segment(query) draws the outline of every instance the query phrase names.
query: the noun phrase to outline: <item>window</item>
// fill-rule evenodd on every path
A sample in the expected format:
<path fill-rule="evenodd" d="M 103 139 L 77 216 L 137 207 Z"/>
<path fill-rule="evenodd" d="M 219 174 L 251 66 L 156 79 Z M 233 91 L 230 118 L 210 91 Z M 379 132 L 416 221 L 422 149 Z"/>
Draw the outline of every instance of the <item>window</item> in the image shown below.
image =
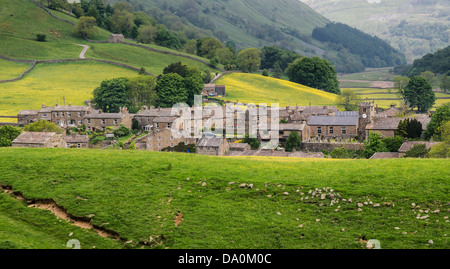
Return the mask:
<path fill-rule="evenodd" d="M 170 123 L 167 123 L 167 128 L 170 128 Z"/>
<path fill-rule="evenodd" d="M 70 144 L 68 142 L 66 145 L 67 148 L 70 148 Z"/>
<path fill-rule="evenodd" d="M 174 144 L 172 143 L 169 145 L 172 147 L 174 147 Z"/>
<path fill-rule="evenodd" d="M 322 132 L 322 131 L 321 127 L 318 127 L 317 132 L 319 134 L 323 133 Z"/>
<path fill-rule="evenodd" d="M 104 120 L 103 118 L 101 121 L 102 124 L 105 124 L 106 122 L 105 118 Z"/>
<path fill-rule="evenodd" d="M 116 118 L 114 121 L 114 125 L 117 125 L 118 122 Z"/>
<path fill-rule="evenodd" d="M 157 123 L 155 124 L 156 128 L 159 128 L 159 123 Z"/>
<path fill-rule="evenodd" d="M 71 115 L 71 112 L 67 112 L 67 114 L 70 118 Z"/>
<path fill-rule="evenodd" d="M 81 148 L 81 144 L 79 142 L 77 145 L 77 148 Z"/>
<path fill-rule="evenodd" d="M 333 127 L 329 127 L 329 133 L 332 134 L 334 133 L 334 128 Z"/>
<path fill-rule="evenodd" d="M 346 134 L 346 127 L 342 127 L 342 134 Z"/>
<path fill-rule="evenodd" d="M 80 120 L 78 120 L 78 125 L 82 125 L 82 121 Z"/>
<path fill-rule="evenodd" d="M 157 140 L 160 141 L 161 140 L 161 136 L 158 136 Z"/>
<path fill-rule="evenodd" d="M 55 117 L 58 117 L 58 112 L 55 112 Z"/>
<path fill-rule="evenodd" d="M 170 140 L 173 140 L 175 138 L 172 136 L 171 135 Z"/>
<path fill-rule="evenodd" d="M 46 115 L 48 114 L 44 113 L 41 115 L 45 118 L 48 116 Z"/>
<path fill-rule="evenodd" d="M 160 142 L 159 144 L 158 142 L 158 148 L 161 148 L 162 147 Z"/>
<path fill-rule="evenodd" d="M 56 125 L 59 125 L 60 123 L 60 121 L 58 119 L 56 122 Z"/>
<path fill-rule="evenodd" d="M 151 143 L 148 143 L 148 148 L 151 148 Z"/>
<path fill-rule="evenodd" d="M 105 131 L 107 129 L 104 127 L 102 127 L 102 131 Z"/>
<path fill-rule="evenodd" d="M 149 136 L 148 141 L 152 141 L 152 137 L 150 137 Z"/>
<path fill-rule="evenodd" d="M 87 121 L 88 125 L 89 124 L 91 123 L 89 118 Z"/>
<path fill-rule="evenodd" d="M 61 112 L 61 116 L 64 117 L 64 112 Z"/>
<path fill-rule="evenodd" d="M 78 112 L 78 117 L 81 117 L 82 115 L 82 113 L 80 112 Z"/>

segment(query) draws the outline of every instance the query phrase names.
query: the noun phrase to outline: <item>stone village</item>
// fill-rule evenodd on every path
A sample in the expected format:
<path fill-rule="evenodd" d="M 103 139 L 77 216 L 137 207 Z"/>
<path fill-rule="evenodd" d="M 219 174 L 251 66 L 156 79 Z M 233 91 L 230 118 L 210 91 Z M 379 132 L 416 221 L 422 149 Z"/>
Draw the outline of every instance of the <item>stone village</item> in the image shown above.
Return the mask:
<path fill-rule="evenodd" d="M 187 108 L 190 114 L 187 120 L 178 113 L 174 113 L 171 108 L 143 107 L 137 114 L 130 114 L 126 108 L 121 108 L 118 113 L 105 113 L 94 108 L 87 100 L 85 106 L 57 105 L 51 107 L 44 105 L 38 110 L 23 110 L 18 113 L 16 126 L 24 126 L 39 120 L 46 120 L 64 129 L 83 126 L 87 132 L 105 132 L 108 139 L 102 142 L 103 149 L 116 143 L 116 138 L 108 130 L 122 125 L 130 129 L 134 126 L 142 133 L 135 141 L 135 149 L 155 151 L 173 151 L 178 146 L 193 146 L 197 154 L 224 156 L 268 156 L 324 158 L 322 150 L 332 151 L 336 146 L 354 150 L 363 149 L 363 142 L 368 136 L 369 132 L 378 132 L 384 137 L 392 137 L 403 117 L 398 117 L 399 109 L 393 106 L 385 110 L 377 107 L 371 102 L 360 102 L 358 111 L 341 111 L 335 106 L 301 106 L 267 107 L 267 117 L 261 120 L 258 114 L 253 117 L 249 112 L 252 107 L 241 104 L 233 104 L 234 110 L 227 110 L 228 105 L 203 106 L 200 113 L 195 113 L 195 108 Z M 82 148 L 92 147 L 87 134 L 66 135 L 65 131 L 61 136 L 55 133 L 22 132 L 12 143 L 12 147 L 59 147 Z M 250 134 L 252 126 L 259 126 L 263 120 L 267 120 L 267 128 L 254 132 L 261 145 L 258 149 L 252 149 L 248 143 L 242 143 L 242 137 L 236 137 L 234 131 L 236 127 L 246 134 Z M 435 142 L 413 141 L 405 141 L 398 153 L 377 153 L 371 158 L 398 158 L 416 143 L 425 143 L 429 149 Z M 288 152 L 281 147 L 291 132 L 296 132 L 301 140 L 300 150 Z M 219 89 L 221 95 L 226 94 L 223 86 L 205 85 L 204 98 L 218 95 L 214 88 Z M 421 123 L 424 131 L 431 118 L 429 114 L 410 115 Z M 172 131 L 186 129 L 188 127 L 190 136 L 175 135 Z M 223 135 L 225 128 L 232 128 L 232 135 Z M 271 144 L 271 139 L 276 141 L 275 145 Z"/>

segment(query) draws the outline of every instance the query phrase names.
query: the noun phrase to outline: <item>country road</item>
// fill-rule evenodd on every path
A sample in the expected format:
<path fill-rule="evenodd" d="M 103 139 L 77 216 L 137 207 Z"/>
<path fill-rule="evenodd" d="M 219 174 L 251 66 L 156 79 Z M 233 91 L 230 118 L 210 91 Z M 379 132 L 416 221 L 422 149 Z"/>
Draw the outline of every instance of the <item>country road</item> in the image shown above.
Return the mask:
<path fill-rule="evenodd" d="M 77 44 L 84 47 L 82 51 L 79 56 L 79 58 L 84 59 L 85 59 L 85 54 L 89 47 L 90 46 L 85 45 Z"/>

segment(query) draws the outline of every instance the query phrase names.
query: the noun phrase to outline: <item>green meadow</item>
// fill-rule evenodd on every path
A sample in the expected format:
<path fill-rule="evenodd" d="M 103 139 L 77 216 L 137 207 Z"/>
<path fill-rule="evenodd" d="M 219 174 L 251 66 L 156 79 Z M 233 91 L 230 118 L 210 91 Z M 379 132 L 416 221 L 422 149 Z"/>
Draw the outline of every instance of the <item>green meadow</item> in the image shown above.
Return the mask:
<path fill-rule="evenodd" d="M 237 102 L 237 101 L 247 103 L 266 103 L 270 106 L 270 103 L 279 103 L 280 106 L 295 105 L 334 105 L 335 103 L 336 95 L 331 93 L 311 88 L 306 86 L 281 79 L 266 77 L 258 74 L 238 73 L 233 73 L 222 76 L 219 80 L 215 81 L 217 85 L 226 85 L 226 95 L 222 100 Z"/>
<path fill-rule="evenodd" d="M 79 239 L 82 248 L 116 248 L 223 249 L 333 249 L 366 249 L 366 241 L 372 239 L 379 240 L 383 249 L 408 249 L 449 248 L 448 235 L 450 228 L 448 221 L 450 172 L 448 159 L 428 159 L 347 160 L 255 157 L 212 157 L 190 154 L 136 151 L 57 149 L 31 149 L 1 148 L 0 153 L 0 184 L 9 186 L 29 199 L 52 199 L 74 216 L 89 218 L 93 224 L 109 229 L 119 234 L 123 241 L 114 241 L 94 236 L 92 231 L 70 226 L 42 209 L 30 208 L 22 201 L 16 201 L 8 194 L 0 194 L 0 218 L 11 225 L 0 224 L 0 244 L 7 242 L 19 248 L 65 248 L 64 243 L 71 239 Z M 42 244 L 43 234 L 53 239 Z M 32 236 L 26 235 L 32 229 Z M 75 234 L 69 237 L 69 230 Z"/>
<path fill-rule="evenodd" d="M 62 104 L 65 97 L 66 106 L 69 102 L 73 105 L 83 105 L 85 100 L 91 99 L 93 90 L 100 85 L 101 81 L 118 77 L 130 77 L 139 75 L 136 71 L 112 65 L 95 62 L 73 62 L 71 63 L 43 63 L 36 65 L 34 69 L 21 80 L 13 82 L 3 83 L 0 84 L 0 115 L 16 115 L 21 109 L 39 109 L 43 103 L 49 106 L 53 106 L 57 103 Z M 9 119 L 1 119 L 4 121 Z"/>

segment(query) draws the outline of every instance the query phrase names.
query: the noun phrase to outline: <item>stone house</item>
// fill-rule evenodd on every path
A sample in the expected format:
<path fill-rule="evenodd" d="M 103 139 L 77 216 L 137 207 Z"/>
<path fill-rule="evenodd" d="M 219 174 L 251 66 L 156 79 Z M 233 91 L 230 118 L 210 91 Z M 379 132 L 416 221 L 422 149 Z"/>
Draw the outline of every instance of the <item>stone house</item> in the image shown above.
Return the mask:
<path fill-rule="evenodd" d="M 229 143 L 228 143 L 227 139 L 220 137 L 210 137 L 204 136 L 199 140 L 197 144 L 196 151 L 199 154 L 203 155 L 220 156 L 224 156 L 228 151 L 230 147 Z"/>
<path fill-rule="evenodd" d="M 30 124 L 39 120 L 38 114 L 38 110 L 21 110 L 18 114 L 18 124 L 21 125 L 26 125 Z"/>
<path fill-rule="evenodd" d="M 52 148 L 56 147 L 61 148 L 65 148 L 67 144 L 63 136 L 54 132 L 22 132 L 16 139 L 12 141 L 12 147 L 19 147 L 42 148 Z"/>
<path fill-rule="evenodd" d="M 230 150 L 235 151 L 247 151 L 251 150 L 251 146 L 249 144 L 245 143 L 230 143 L 229 146 L 230 146 Z"/>
<path fill-rule="evenodd" d="M 68 136 L 64 136 L 64 138 L 66 142 L 66 147 L 69 148 L 89 148 L 89 139 L 88 135 L 66 135 Z"/>
<path fill-rule="evenodd" d="M 225 91 L 225 85 L 206 84 L 205 84 L 203 89 L 202 91 L 202 95 L 205 96 L 225 96 L 226 92 Z"/>
<path fill-rule="evenodd" d="M 121 34 L 111 34 L 108 38 L 108 42 L 111 43 L 117 43 L 124 42 L 124 36 Z"/>
<path fill-rule="evenodd" d="M 121 108 L 119 113 L 104 113 L 100 110 L 86 115 L 83 118 L 83 123 L 86 127 L 86 131 L 94 131 L 98 130 L 101 131 L 105 131 L 106 127 L 119 126 L 123 123 L 127 128 L 132 128 L 132 116 L 128 112 L 127 108 L 123 107 L 125 108 Z"/>
<path fill-rule="evenodd" d="M 289 136 L 292 132 L 296 132 L 300 138 L 301 141 L 303 141 L 303 137 L 308 138 L 309 138 L 309 130 L 310 129 L 306 128 L 306 123 L 301 124 L 297 124 L 287 123 L 286 124 L 280 123 L 279 126 L 279 139 L 285 141 Z"/>
<path fill-rule="evenodd" d="M 307 125 L 309 129 L 309 137 L 313 137 L 333 138 L 338 137 L 346 139 L 355 137 L 357 134 L 358 121 L 358 117 L 348 116 L 312 116 L 308 122 Z"/>
<path fill-rule="evenodd" d="M 175 146 L 182 142 L 186 144 L 184 145 L 195 144 L 197 139 L 191 138 L 186 138 L 182 137 L 178 138 L 174 135 L 172 133 L 171 129 L 166 128 L 164 129 L 157 129 L 140 138 L 136 142 L 136 148 L 149 150 L 152 151 L 161 151 L 162 149 Z"/>
<path fill-rule="evenodd" d="M 154 119 L 160 117 L 170 117 L 179 116 L 177 115 L 172 115 L 172 108 L 152 108 L 148 109 L 148 108 L 144 106 L 134 117 L 134 118 L 138 123 L 139 128 L 146 131 L 150 131 L 153 127 L 154 123 Z"/>
<path fill-rule="evenodd" d="M 40 110 L 23 110 L 18 113 L 18 120 L 19 124 L 26 125 L 37 121 L 43 119 L 54 123 L 58 126 L 62 128 L 79 126 L 83 124 L 83 117 L 88 114 L 92 112 L 93 109 L 89 106 L 73 106 L 70 104 L 67 106 L 60 106 L 57 104 L 53 107 L 47 107 L 44 103 Z"/>

